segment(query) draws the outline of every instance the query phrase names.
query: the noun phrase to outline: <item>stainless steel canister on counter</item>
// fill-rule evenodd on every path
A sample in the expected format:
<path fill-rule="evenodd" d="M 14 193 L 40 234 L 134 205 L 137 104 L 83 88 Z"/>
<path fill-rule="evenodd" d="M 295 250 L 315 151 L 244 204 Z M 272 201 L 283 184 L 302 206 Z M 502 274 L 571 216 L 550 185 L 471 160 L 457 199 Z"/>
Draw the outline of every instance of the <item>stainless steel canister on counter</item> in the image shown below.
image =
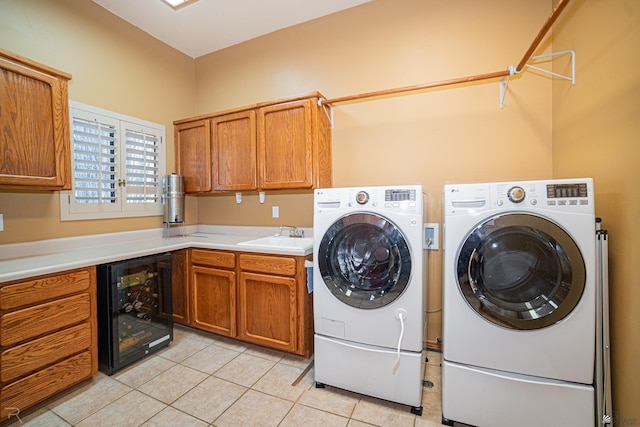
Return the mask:
<path fill-rule="evenodd" d="M 184 200 L 183 177 L 174 173 L 174 174 L 163 176 L 163 191 L 162 195 L 163 211 L 163 223 L 168 224 L 183 224 L 185 220 L 184 215 Z"/>

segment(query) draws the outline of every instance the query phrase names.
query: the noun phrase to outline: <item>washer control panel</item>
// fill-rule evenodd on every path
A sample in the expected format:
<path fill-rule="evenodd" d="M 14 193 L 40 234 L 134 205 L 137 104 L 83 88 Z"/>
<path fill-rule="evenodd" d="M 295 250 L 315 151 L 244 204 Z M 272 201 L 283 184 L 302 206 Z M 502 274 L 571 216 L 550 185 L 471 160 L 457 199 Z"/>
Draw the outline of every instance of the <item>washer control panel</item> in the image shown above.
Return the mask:
<path fill-rule="evenodd" d="M 315 191 L 315 208 L 316 212 L 320 212 L 328 210 L 345 209 L 349 210 L 354 209 L 361 209 L 365 208 L 383 211 L 389 211 L 407 213 L 421 213 L 423 209 L 422 187 L 419 184 L 399 187 L 367 187 L 319 189 Z"/>

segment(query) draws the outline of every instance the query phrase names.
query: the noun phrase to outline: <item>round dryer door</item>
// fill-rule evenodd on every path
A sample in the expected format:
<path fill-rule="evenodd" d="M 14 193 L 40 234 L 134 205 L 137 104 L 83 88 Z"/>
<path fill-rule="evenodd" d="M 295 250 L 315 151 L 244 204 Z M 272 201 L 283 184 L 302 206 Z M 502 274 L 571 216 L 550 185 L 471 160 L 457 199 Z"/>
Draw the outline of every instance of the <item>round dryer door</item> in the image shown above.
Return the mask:
<path fill-rule="evenodd" d="M 334 296 L 346 304 L 361 309 L 375 309 L 386 305 L 397 299 L 403 292 L 409 283 L 411 271 L 411 256 L 406 239 L 396 225 L 384 217 L 370 213 L 355 213 L 344 216 L 333 223 L 323 236 L 319 246 L 318 257 L 318 268 L 325 284 Z"/>
<path fill-rule="evenodd" d="M 464 298 L 479 315 L 495 324 L 511 329 L 524 330 L 544 328 L 565 318 L 577 306 L 585 287 L 585 265 L 581 252 L 572 238 L 560 227 L 547 219 L 529 214 L 505 214 L 491 218 L 474 229 L 462 244 L 457 261 L 458 284 Z"/>

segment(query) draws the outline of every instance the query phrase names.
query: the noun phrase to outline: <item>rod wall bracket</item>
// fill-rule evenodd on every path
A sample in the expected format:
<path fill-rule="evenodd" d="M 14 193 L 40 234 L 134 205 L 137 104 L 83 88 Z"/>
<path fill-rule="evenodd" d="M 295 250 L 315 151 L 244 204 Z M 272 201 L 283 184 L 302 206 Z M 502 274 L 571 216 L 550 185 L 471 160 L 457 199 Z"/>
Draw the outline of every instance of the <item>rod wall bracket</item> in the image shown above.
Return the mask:
<path fill-rule="evenodd" d="M 534 65 L 530 63 L 526 63 L 524 66 L 543 73 L 546 73 L 552 76 L 567 80 L 570 80 L 572 85 L 575 85 L 575 77 L 576 73 L 575 68 L 575 50 L 567 50 L 563 51 L 540 55 L 531 57 L 530 60 L 534 63 L 537 61 L 550 58 L 552 59 L 556 56 L 563 55 L 571 55 L 571 75 L 568 76 L 551 71 Z M 510 76 L 501 78 L 500 83 L 500 108 L 504 109 L 504 101 L 508 87 L 509 79 L 511 76 L 521 73 L 514 67 L 509 65 Z"/>

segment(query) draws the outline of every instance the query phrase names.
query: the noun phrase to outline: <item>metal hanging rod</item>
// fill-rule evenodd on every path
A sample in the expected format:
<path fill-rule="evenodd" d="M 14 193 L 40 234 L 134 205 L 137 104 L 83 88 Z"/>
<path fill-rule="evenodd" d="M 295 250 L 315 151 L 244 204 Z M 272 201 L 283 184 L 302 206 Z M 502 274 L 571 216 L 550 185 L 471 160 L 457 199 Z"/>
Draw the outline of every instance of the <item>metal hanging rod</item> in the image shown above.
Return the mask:
<path fill-rule="evenodd" d="M 504 71 L 475 75 L 435 82 L 404 87 L 370 92 L 361 94 L 347 96 L 325 100 L 321 103 L 326 104 L 333 104 L 362 99 L 382 96 L 427 89 L 438 87 L 467 83 L 477 81 L 493 79 L 509 76 L 511 71 L 506 70 Z"/>
<path fill-rule="evenodd" d="M 506 70 L 491 73 L 479 74 L 458 78 L 423 84 L 370 92 L 318 101 L 320 105 L 331 105 L 351 101 L 396 94 L 423 90 L 452 85 L 462 84 L 479 81 L 490 80 L 509 77 L 520 72 L 529 60 L 531 56 L 553 24 L 569 2 L 571 0 L 561 0 L 558 4 L 541 29 L 520 62 L 517 67 L 510 67 Z M 501 93 L 501 103 L 505 97 Z M 501 83 L 501 92 L 504 88 Z M 506 90 L 506 85 L 504 85 L 505 92 Z"/>
<path fill-rule="evenodd" d="M 561 0 L 556 7 L 543 26 L 516 68 L 515 71 L 519 73 L 524 67 L 531 57 L 533 53 L 557 19 L 566 6 L 569 2 L 569 0 Z"/>

